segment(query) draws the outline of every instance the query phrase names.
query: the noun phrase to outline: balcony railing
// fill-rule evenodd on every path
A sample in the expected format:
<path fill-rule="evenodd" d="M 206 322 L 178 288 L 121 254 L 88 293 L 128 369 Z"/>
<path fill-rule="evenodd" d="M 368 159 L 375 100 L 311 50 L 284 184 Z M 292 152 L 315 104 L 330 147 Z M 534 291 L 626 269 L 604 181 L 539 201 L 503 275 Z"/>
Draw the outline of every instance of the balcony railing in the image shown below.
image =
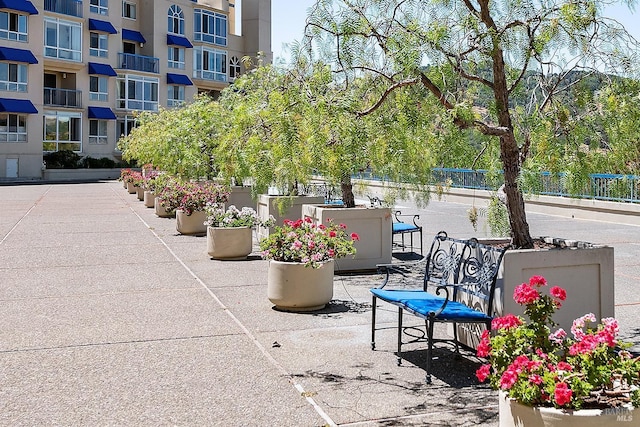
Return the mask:
<path fill-rule="evenodd" d="M 124 69 L 147 72 L 155 73 L 159 73 L 159 59 L 152 57 L 139 55 L 124 53 L 118 53 L 119 68 Z"/>
<path fill-rule="evenodd" d="M 53 88 L 44 88 L 44 105 L 49 106 L 57 107 L 82 108 L 82 91 L 77 90 L 73 90 Z"/>
<path fill-rule="evenodd" d="M 58 13 L 78 17 L 83 17 L 82 9 L 83 5 L 81 0 L 45 0 L 44 7 L 46 11 Z"/>

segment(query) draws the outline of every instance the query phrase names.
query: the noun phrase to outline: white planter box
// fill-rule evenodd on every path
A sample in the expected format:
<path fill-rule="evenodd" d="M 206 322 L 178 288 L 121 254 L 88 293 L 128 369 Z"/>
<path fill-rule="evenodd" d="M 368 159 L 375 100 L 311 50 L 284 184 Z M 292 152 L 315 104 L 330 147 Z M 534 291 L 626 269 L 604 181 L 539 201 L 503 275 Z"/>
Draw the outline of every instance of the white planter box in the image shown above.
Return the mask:
<path fill-rule="evenodd" d="M 390 208 L 378 208 L 360 207 L 352 208 L 336 207 L 332 205 L 317 205 L 307 204 L 302 207 L 303 217 L 308 217 L 317 223 L 325 223 L 329 219 L 333 219 L 335 223 L 344 223 L 347 227 L 347 234 L 354 232 L 359 235 L 360 240 L 355 242 L 356 252 L 355 258 L 347 257 L 336 260 L 335 271 L 375 270 L 377 264 L 392 263 L 392 220 Z"/>
<path fill-rule="evenodd" d="M 567 291 L 567 299 L 554 315 L 554 320 L 569 333 L 573 320 L 587 313 L 593 313 L 599 322 L 601 318 L 614 316 L 614 247 L 600 246 L 584 242 L 566 241 L 568 246 L 575 246 L 564 248 L 507 250 L 504 256 L 497 283 L 495 296 L 494 311 L 499 316 L 509 313 L 522 315 L 524 309 L 513 300 L 513 293 L 516 286 L 529 281 L 530 277 L 536 275 L 543 276 L 548 282 L 547 288 L 558 285 Z M 462 342 L 475 348 L 478 341 L 479 333 L 478 328 L 473 325 L 459 325 L 460 342 Z M 482 239 L 480 243 L 491 243 L 499 240 Z"/>
<path fill-rule="evenodd" d="M 250 207 L 254 208 L 256 206 L 256 202 L 252 199 L 251 194 L 251 187 L 247 186 L 232 186 L 230 194 L 229 199 L 225 204 L 228 206 L 235 205 L 238 209 L 242 209 L 242 207 Z"/>
<path fill-rule="evenodd" d="M 280 213 L 278 206 L 280 200 L 288 198 L 284 196 L 263 195 L 259 196 L 257 204 L 257 214 L 261 220 L 267 220 L 271 214 L 276 220 L 275 225 L 282 225 L 284 219 L 296 220 L 302 217 L 302 204 L 324 203 L 324 197 L 312 196 L 297 196 L 292 199 L 289 206 L 284 212 Z M 257 236 L 259 241 L 269 236 L 270 228 L 261 227 L 257 227 Z"/>

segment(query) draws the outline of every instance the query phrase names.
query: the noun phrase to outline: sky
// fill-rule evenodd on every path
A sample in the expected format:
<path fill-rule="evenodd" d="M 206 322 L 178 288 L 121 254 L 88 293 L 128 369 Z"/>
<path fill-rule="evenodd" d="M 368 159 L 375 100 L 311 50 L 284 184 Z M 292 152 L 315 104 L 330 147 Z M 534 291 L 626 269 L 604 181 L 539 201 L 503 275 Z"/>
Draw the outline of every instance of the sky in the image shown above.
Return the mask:
<path fill-rule="evenodd" d="M 288 54 L 283 49 L 283 44 L 302 39 L 308 9 L 314 4 L 315 0 L 271 0 L 272 6 L 272 49 L 274 56 L 274 62 L 279 57 L 288 58 Z M 619 6 L 611 6 L 607 8 L 605 15 L 615 19 L 622 23 L 625 27 L 636 39 L 640 40 L 640 5 L 632 14 L 626 6 L 621 5 Z"/>

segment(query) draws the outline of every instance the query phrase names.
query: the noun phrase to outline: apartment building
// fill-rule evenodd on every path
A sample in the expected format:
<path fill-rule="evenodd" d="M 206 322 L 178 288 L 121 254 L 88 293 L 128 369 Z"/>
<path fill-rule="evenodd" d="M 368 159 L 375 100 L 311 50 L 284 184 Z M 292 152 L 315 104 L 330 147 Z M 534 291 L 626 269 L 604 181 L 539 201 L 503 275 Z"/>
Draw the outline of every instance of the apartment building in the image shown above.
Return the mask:
<path fill-rule="evenodd" d="M 160 108 L 172 108 L 190 100 L 197 93 L 206 92 L 215 96 L 244 71 L 241 58 L 263 52 L 267 62 L 271 62 L 271 0 L 242 0 L 237 11 L 234 1 L 222 0 L 83 0 L 0 0 L 0 179 L 38 178 L 42 176 L 43 154 L 69 149 L 83 156 L 121 158 L 115 142 L 136 125 L 134 115 L 136 111 L 156 111 Z"/>

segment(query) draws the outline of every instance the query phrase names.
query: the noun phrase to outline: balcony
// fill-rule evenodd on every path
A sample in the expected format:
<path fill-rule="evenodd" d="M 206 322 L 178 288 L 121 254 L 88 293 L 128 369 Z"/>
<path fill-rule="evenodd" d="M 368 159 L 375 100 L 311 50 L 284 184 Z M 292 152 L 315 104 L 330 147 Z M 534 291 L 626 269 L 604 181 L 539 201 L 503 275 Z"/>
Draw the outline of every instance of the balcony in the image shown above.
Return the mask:
<path fill-rule="evenodd" d="M 146 72 L 155 73 L 159 73 L 159 59 L 157 58 L 147 56 L 124 53 L 118 53 L 118 63 L 120 69 L 125 69 Z"/>
<path fill-rule="evenodd" d="M 80 108 L 82 107 L 82 91 L 65 89 L 51 88 L 44 88 L 44 105 L 47 106 L 57 107 Z"/>
<path fill-rule="evenodd" d="M 76 17 L 83 17 L 82 9 L 83 5 L 81 0 L 44 0 L 44 7 L 46 11 L 58 13 Z"/>

